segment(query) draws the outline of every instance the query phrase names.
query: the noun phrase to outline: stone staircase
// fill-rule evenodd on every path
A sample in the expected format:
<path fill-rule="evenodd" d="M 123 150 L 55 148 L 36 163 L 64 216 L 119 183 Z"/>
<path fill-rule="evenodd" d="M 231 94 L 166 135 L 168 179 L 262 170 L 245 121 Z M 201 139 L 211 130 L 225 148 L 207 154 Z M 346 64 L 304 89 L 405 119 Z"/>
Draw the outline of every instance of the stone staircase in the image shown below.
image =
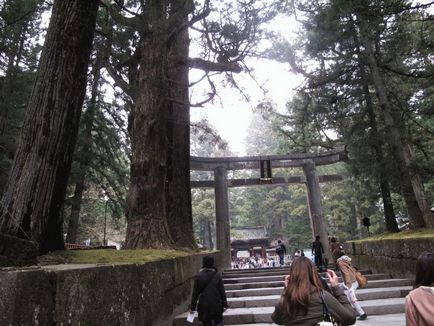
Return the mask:
<path fill-rule="evenodd" d="M 289 268 L 265 268 L 263 269 L 226 270 L 223 275 L 229 308 L 224 314 L 224 325 L 230 325 L 269 326 L 274 325 L 271 320 L 271 315 L 283 289 L 283 277 L 288 274 Z M 366 321 L 357 321 L 355 325 L 374 326 L 405 326 L 405 318 L 404 311 L 405 297 L 411 289 L 411 280 L 405 279 L 393 279 L 387 274 L 372 274 L 368 271 L 361 271 L 369 280 L 367 287 L 363 289 L 358 289 L 357 296 L 368 317 Z M 173 326 L 192 325 L 200 325 L 196 317 L 193 324 L 186 322 L 187 312 L 174 318 Z"/>

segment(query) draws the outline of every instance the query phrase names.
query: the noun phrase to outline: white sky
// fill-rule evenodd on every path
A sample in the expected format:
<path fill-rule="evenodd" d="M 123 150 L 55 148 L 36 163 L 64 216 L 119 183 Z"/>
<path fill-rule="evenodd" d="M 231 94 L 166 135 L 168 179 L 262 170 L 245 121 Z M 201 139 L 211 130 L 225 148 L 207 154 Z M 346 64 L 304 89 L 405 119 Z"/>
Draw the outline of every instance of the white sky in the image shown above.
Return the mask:
<path fill-rule="evenodd" d="M 255 108 L 260 101 L 264 99 L 264 95 L 263 91 L 249 75 L 243 72 L 235 76 L 237 82 L 243 89 L 245 94 L 250 97 L 249 103 L 241 96 L 239 90 L 227 88 L 223 89 L 218 89 L 218 99 L 212 103 L 205 104 L 203 108 L 191 107 L 191 117 L 192 121 L 196 121 L 202 118 L 207 118 L 219 133 L 222 138 L 229 143 L 229 149 L 239 156 L 245 155 L 245 139 L 247 135 L 247 130 Z M 249 68 L 254 69 L 254 75 L 258 83 L 269 92 L 265 95 L 276 103 L 278 111 L 284 111 L 286 102 L 290 99 L 293 94 L 293 89 L 297 87 L 302 82 L 302 78 L 289 71 L 289 64 L 280 63 L 270 60 L 263 60 L 251 59 L 247 64 Z M 287 17 L 281 17 L 274 20 L 269 29 L 279 33 L 290 40 L 295 28 L 295 23 L 293 18 Z M 193 81 L 199 77 L 191 70 L 190 77 L 190 81 Z M 200 88 L 196 86 L 193 90 L 193 97 L 200 92 Z"/>
<path fill-rule="evenodd" d="M 262 90 L 247 76 L 239 76 L 238 80 L 245 89 L 245 93 L 251 98 L 249 102 L 244 100 L 237 89 L 230 89 L 228 88 L 219 90 L 219 99 L 213 103 L 206 104 L 203 108 L 191 108 L 191 116 L 193 121 L 206 117 L 219 133 L 222 138 L 227 141 L 231 150 L 239 156 L 245 155 L 245 140 L 252 115 L 253 109 L 264 97 Z M 286 102 L 292 95 L 292 89 L 299 85 L 301 80 L 288 71 L 290 66 L 268 60 L 262 60 L 255 63 L 256 77 L 259 82 L 263 84 L 263 88 L 268 90 L 267 97 L 271 98 L 276 104 L 279 111 L 283 111 Z"/>
<path fill-rule="evenodd" d="M 240 84 L 245 88 L 245 92 L 251 97 L 250 103 L 242 100 L 238 90 L 234 89 L 223 89 L 217 90 L 221 99 L 221 105 L 217 100 L 215 104 L 209 103 L 202 108 L 191 108 L 191 117 L 192 121 L 196 121 L 202 118 L 206 117 L 216 129 L 224 140 L 228 142 L 230 149 L 239 156 L 245 155 L 245 140 L 253 109 L 263 97 L 262 91 L 250 79 L 241 73 L 236 80 L 241 80 Z M 283 111 L 286 103 L 293 94 L 293 89 L 299 85 L 302 81 L 302 77 L 298 76 L 293 73 L 289 72 L 289 65 L 266 60 L 256 61 L 253 67 L 256 71 L 255 76 L 260 83 L 266 83 L 262 86 L 269 91 L 268 96 L 276 102 L 278 111 Z M 291 42 L 297 24 L 294 17 L 279 17 L 271 24 L 270 29 L 279 32 Z M 433 0 L 419 0 L 413 2 L 427 4 Z M 434 5 L 428 10 L 431 14 L 434 10 Z M 194 81 L 194 71 L 191 78 Z M 197 88 L 192 91 L 197 91 Z"/>

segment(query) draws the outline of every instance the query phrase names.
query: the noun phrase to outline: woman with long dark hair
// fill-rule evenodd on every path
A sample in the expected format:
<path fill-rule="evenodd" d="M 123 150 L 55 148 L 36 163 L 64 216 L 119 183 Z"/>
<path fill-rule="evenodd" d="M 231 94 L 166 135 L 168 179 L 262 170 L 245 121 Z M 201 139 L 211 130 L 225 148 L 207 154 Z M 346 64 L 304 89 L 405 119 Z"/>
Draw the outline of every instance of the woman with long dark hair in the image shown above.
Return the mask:
<path fill-rule="evenodd" d="M 406 322 L 407 326 L 430 326 L 434 325 L 434 252 L 423 252 L 418 258 L 416 265 L 416 278 L 413 286 L 414 288 L 406 297 L 405 311 L 406 315 Z"/>
<path fill-rule="evenodd" d="M 355 323 L 356 319 L 356 314 L 347 299 L 342 288 L 339 287 L 338 278 L 334 271 L 327 269 L 327 273 L 331 288 L 332 293 L 325 291 L 322 284 L 318 273 L 310 259 L 306 257 L 298 257 L 292 263 L 289 274 L 285 279 L 285 289 L 272 315 L 273 322 L 280 325 L 290 325 L 313 326 L 324 320 L 324 305 L 326 305 L 327 309 L 332 317 L 342 325 L 351 325 Z"/>

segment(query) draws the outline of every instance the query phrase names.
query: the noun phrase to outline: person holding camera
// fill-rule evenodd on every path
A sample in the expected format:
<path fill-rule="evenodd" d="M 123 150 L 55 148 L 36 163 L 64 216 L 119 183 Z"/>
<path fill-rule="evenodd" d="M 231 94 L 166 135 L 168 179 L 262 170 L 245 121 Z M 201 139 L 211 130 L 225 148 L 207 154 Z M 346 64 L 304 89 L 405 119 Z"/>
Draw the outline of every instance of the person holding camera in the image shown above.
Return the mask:
<path fill-rule="evenodd" d="M 355 323 L 356 319 L 356 314 L 351 305 L 348 301 L 343 289 L 339 286 L 338 277 L 333 270 L 327 270 L 327 276 L 330 283 L 331 293 L 325 291 L 315 267 L 310 259 L 306 257 L 299 257 L 292 262 L 289 275 L 285 279 L 285 289 L 279 300 L 271 317 L 275 324 L 289 326 L 287 325 L 309 326 L 316 325 L 324 321 L 324 311 L 326 309 L 333 319 L 343 325 L 351 325 Z"/>

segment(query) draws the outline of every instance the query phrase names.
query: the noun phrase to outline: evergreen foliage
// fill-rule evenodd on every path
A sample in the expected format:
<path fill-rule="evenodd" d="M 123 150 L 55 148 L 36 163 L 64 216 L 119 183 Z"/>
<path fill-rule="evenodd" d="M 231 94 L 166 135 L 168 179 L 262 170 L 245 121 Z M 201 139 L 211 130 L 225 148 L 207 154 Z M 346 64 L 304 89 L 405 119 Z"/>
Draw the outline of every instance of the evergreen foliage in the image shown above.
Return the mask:
<path fill-rule="evenodd" d="M 40 35 L 44 33 L 41 22 L 43 13 L 47 6 L 40 0 L 5 0 L 0 5 L 0 195 L 4 189 L 17 145 L 27 102 L 35 77 L 37 62 L 41 49 L 39 42 Z"/>
<path fill-rule="evenodd" d="M 91 237 L 93 242 L 102 243 L 102 228 L 107 217 L 109 234 L 123 239 L 127 219 L 150 229 L 130 228 L 130 247 L 148 247 L 171 248 L 175 244 L 196 248 L 189 230 L 193 228 L 199 242 L 208 248 L 213 248 L 214 220 L 214 195 L 212 190 L 193 189 L 191 194 L 193 206 L 192 214 L 188 189 L 188 156 L 230 156 L 225 143 L 206 120 L 191 123 L 191 143 L 189 108 L 216 99 L 218 85 L 238 88 L 243 96 L 248 97 L 236 82 L 236 74 L 242 71 L 252 73 L 252 68 L 246 65 L 246 59 L 260 55 L 290 64 L 293 71 L 304 76 L 306 80 L 287 104 L 286 112 L 276 112 L 272 102 L 263 102 L 251 123 L 247 140 L 247 155 L 267 155 L 291 153 L 315 153 L 345 145 L 348 157 L 345 163 L 319 169 L 323 174 L 344 174 L 344 182 L 321 185 L 325 219 L 330 234 L 342 241 L 365 235 L 366 231 L 359 223 L 365 216 L 371 219 L 371 232 L 396 231 L 410 220 L 410 227 L 429 226 L 434 222 L 425 212 L 434 199 L 434 112 L 433 57 L 434 41 L 433 4 L 420 5 L 407 0 L 381 1 L 377 0 L 279 1 L 189 1 L 173 0 L 164 2 L 131 0 L 107 1 L 100 6 L 87 82 L 87 92 L 64 206 L 59 204 L 68 225 L 68 242 L 80 242 Z M 43 0 L 6 0 L 0 3 L 0 194 L 4 190 L 17 147 L 25 112 L 34 82 L 45 33 L 44 24 L 52 5 Z M 232 226 L 265 225 L 271 238 L 286 238 L 294 249 L 308 246 L 312 240 L 304 185 L 230 188 L 229 205 Z M 298 26 L 298 37 L 290 42 L 276 38 L 272 48 L 260 54 L 257 46 L 273 35 L 265 30 L 265 24 L 280 13 L 295 16 Z M 188 89 L 201 81 L 208 82 L 209 90 L 189 97 Z M 235 171 L 229 177 L 256 178 L 259 171 Z M 274 176 L 301 175 L 301 169 L 273 170 Z M 191 179 L 212 180 L 212 174 L 193 172 Z M 201 75 L 191 83 L 188 79 L 189 68 Z M 147 206 L 161 209 L 153 216 L 147 216 Z M 189 57 L 190 37 L 195 49 L 194 56 Z M 158 221 L 155 231 L 154 224 L 145 221 Z M 182 227 L 188 231 L 177 232 Z M 154 204 L 163 202 L 165 207 Z"/>
<path fill-rule="evenodd" d="M 429 82 L 433 72 L 429 58 L 432 48 L 427 36 L 432 33 L 433 24 L 426 10 L 428 6 L 413 6 L 407 1 L 326 1 L 322 2 L 294 1 L 294 9 L 300 26 L 298 39 L 291 44 L 285 41 L 278 41 L 268 55 L 281 61 L 289 63 L 294 71 L 305 76 L 305 82 L 288 106 L 288 114 L 275 114 L 279 120 L 279 129 L 287 137 L 290 150 L 312 152 L 322 148 L 329 149 L 341 144 L 347 145 L 349 170 L 362 188 L 360 192 L 369 193 L 371 204 L 367 207 L 375 207 L 381 198 L 384 205 L 386 227 L 390 231 L 397 231 L 395 216 L 404 212 L 393 213 L 390 191 L 403 193 L 406 198 L 408 216 L 414 220 L 413 226 L 417 226 L 418 215 L 427 205 L 417 198 L 418 191 L 423 191 L 420 185 L 415 186 L 420 175 L 427 183 L 434 175 L 423 167 L 432 160 L 432 155 L 423 156 L 424 149 L 431 148 L 432 130 L 423 127 L 418 121 L 429 121 L 431 116 L 422 109 L 427 101 L 431 103 L 428 89 L 433 85 Z M 376 63 L 368 60 L 368 38 L 375 52 Z M 401 154 L 411 147 L 416 151 L 415 158 Z M 377 78 L 383 78 L 386 96 L 379 96 L 382 85 Z M 409 206 L 410 202 L 418 200 L 419 207 Z M 357 219 L 363 218 L 362 212 L 357 212 Z M 416 134 L 425 140 L 415 141 Z M 401 130 L 401 138 L 394 137 Z M 432 203 L 432 194 L 428 193 L 428 197 Z M 425 223 L 430 223 L 429 215 Z"/>

